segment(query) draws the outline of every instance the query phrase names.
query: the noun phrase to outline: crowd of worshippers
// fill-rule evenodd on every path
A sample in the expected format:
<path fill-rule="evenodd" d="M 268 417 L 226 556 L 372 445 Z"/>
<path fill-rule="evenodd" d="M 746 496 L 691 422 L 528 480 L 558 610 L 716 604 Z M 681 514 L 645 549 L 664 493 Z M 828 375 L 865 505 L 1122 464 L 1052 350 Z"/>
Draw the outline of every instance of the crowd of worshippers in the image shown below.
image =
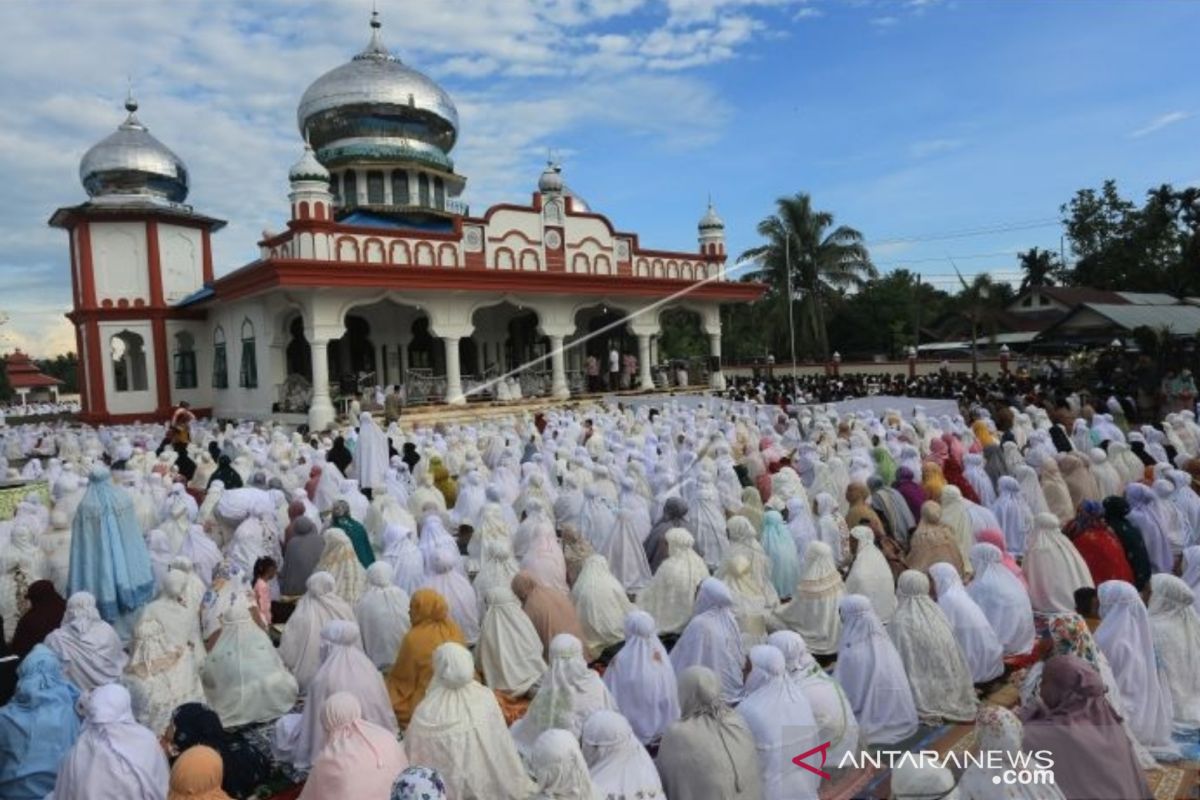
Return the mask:
<path fill-rule="evenodd" d="M 301 798 L 622 798 L 816 800 L 823 779 L 791 758 L 827 744 L 824 768 L 840 781 L 842 758 L 870 747 L 916 747 L 933 725 L 974 723 L 978 746 L 1017 758 L 1042 750 L 1054 753 L 1053 785 L 1005 786 L 1005 797 L 1149 799 L 1152 772 L 1186 755 L 1200 733 L 1200 494 L 1200 428 L 1189 410 L 1134 431 L 1119 412 L 1055 416 L 1038 406 L 977 409 L 967 417 L 797 411 L 710 399 L 699 405 L 593 405 L 459 425 L 383 429 L 367 414 L 357 425 L 307 437 L 266 423 L 194 424 L 185 440 L 163 448 L 155 427 L 37 425 L 0 430 L 5 456 L 50 496 L 31 491 L 0 527 L 0 621 L 11 674 L 0 708 L 0 797 L 88 800 L 297 796 Z M 905 764 L 890 773 L 890 791 L 898 799 L 993 800 L 1004 764 L 988 760 L 957 773 L 931 763 Z M 1014 709 L 986 700 L 1005 681 L 1020 689 Z"/>

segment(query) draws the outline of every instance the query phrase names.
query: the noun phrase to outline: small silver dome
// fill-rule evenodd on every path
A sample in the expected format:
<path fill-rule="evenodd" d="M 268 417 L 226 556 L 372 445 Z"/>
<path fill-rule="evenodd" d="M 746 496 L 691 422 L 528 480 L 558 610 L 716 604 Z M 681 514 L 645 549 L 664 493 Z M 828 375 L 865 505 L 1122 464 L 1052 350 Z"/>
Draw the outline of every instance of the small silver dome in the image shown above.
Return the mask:
<path fill-rule="evenodd" d="M 330 173 L 317 159 L 310 145 L 306 143 L 303 155 L 289 170 L 289 182 L 310 180 L 330 182 Z"/>
<path fill-rule="evenodd" d="M 136 116 L 137 102 L 131 97 L 126 100 L 127 118 L 114 132 L 87 151 L 80 162 L 80 179 L 89 197 L 138 197 L 164 200 L 181 204 L 187 197 L 189 185 L 187 168 L 181 159 L 152 135 Z"/>
<path fill-rule="evenodd" d="M 351 160 L 390 160 L 410 158 L 444 168 L 452 167 L 448 155 L 457 140 L 458 114 L 452 99 L 438 84 L 420 72 L 404 64 L 384 46 L 380 37 L 380 23 L 376 11 L 371 20 L 372 35 L 368 46 L 350 61 L 326 73 L 309 86 L 302 97 L 296 114 L 301 133 L 307 135 L 321 160 L 328 166 Z"/>
<path fill-rule="evenodd" d="M 549 160 L 545 169 L 539 177 L 538 184 L 538 192 L 545 193 L 562 192 L 564 185 L 561 173 L 561 166 Z"/>
<path fill-rule="evenodd" d="M 700 231 L 713 230 L 723 230 L 725 226 L 723 221 L 716 211 L 711 201 L 710 201 L 706 212 L 699 222 L 698 227 Z"/>

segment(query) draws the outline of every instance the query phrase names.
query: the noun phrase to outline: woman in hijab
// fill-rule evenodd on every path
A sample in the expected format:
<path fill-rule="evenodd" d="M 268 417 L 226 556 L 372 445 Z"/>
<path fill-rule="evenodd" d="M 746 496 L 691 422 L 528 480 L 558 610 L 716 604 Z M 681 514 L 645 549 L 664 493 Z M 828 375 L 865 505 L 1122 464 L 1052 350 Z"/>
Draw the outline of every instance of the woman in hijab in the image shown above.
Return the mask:
<path fill-rule="evenodd" d="M 756 800 L 763 797 L 755 740 L 748 725 L 722 698 L 721 682 L 717 675 L 705 667 L 695 666 L 684 670 L 679 676 L 679 699 L 681 719 L 669 727 L 662 737 L 657 758 L 657 766 L 666 795 L 673 800 L 707 800 L 717 797 L 727 800 Z"/>
<path fill-rule="evenodd" d="M 78 507 L 72 523 L 71 548 L 68 595 L 88 591 L 100 616 L 109 622 L 115 622 L 119 616 L 133 612 L 150 601 L 156 589 L 148 552 L 131 497 L 113 486 L 109 469 L 95 466 L 89 476 L 89 486 Z"/>
<path fill-rule="evenodd" d="M 1120 690 L 1123 706 L 1119 711 L 1144 747 L 1157 757 L 1179 758 L 1179 749 L 1171 740 L 1172 717 L 1171 696 L 1165 680 L 1161 681 L 1147 611 L 1137 590 L 1129 583 L 1122 581 L 1107 581 L 1099 586 L 1097 593 L 1102 621 L 1094 634 L 1096 642 L 1107 659 Z"/>
<path fill-rule="evenodd" d="M 733 610 L 734 600 L 729 590 L 721 581 L 709 577 L 701 583 L 697 593 L 692 617 L 669 655 L 678 675 L 689 666 L 698 665 L 708 667 L 721 677 L 723 698 L 731 704 L 741 698 L 743 686 L 743 671 L 746 661 L 741 633 Z"/>
<path fill-rule="evenodd" d="M 386 526 L 382 535 L 382 551 L 380 559 L 392 566 L 392 574 L 395 585 L 409 595 L 418 589 L 425 576 L 424 558 L 417 544 L 413 529 L 405 524 L 392 522 Z"/>
<path fill-rule="evenodd" d="M 331 530 L 340 530 L 350 541 L 357 559 L 365 571 L 375 560 L 368 533 L 360 522 L 352 518 L 349 503 L 343 500 L 338 500 L 333 505 L 330 526 Z M 325 533 L 327 539 L 330 530 Z"/>
<path fill-rule="evenodd" d="M 230 457 L 226 455 L 219 455 L 217 468 L 212 472 L 205 489 L 211 489 L 214 483 L 219 482 L 225 490 L 233 490 L 243 487 L 243 482 L 240 474 L 233 468 Z"/>
<path fill-rule="evenodd" d="M 918 715 L 923 720 L 966 722 L 973 718 L 976 710 L 976 699 L 971 673 L 960 648 L 956 644 L 953 629 L 945 614 L 931 598 L 929 580 L 924 573 L 909 569 L 901 575 L 898 585 L 899 606 L 888 630 L 908 677 Z"/>
<path fill-rule="evenodd" d="M 985 683 L 1002 675 L 1004 671 L 1002 645 L 980 608 L 967 593 L 957 572 L 948 564 L 938 563 L 930 566 L 928 571 L 936 588 L 938 603 L 949 622 L 969 668 L 974 683 Z"/>
<path fill-rule="evenodd" d="M 1027 588 L 1027 582 L 1022 569 L 1008 552 L 1004 535 L 998 528 L 987 528 L 975 535 L 976 542 L 989 544 L 996 548 L 1001 554 L 1001 564 L 1020 581 L 1022 586 Z M 968 557 L 970 552 L 969 548 Z"/>
<path fill-rule="evenodd" d="M 252 796 L 257 788 L 267 781 L 272 769 L 270 760 L 251 746 L 240 735 L 227 733 L 223 728 L 221 720 L 213 710 L 199 703 L 187 703 L 175 709 L 165 737 L 169 757 L 173 754 L 177 759 L 176 764 L 183 760 L 183 755 L 201 747 L 215 751 L 222 764 L 222 770 L 216 786 L 233 798 L 246 798 Z"/>
<path fill-rule="evenodd" d="M 400 773 L 392 787 L 391 800 L 447 800 L 445 783 L 438 772 L 427 767 L 417 766 L 410 766 Z"/>
<path fill-rule="evenodd" d="M 803 572 L 792 594 L 792 600 L 778 612 L 777 617 L 781 625 L 802 635 L 812 652 L 821 655 L 827 655 L 836 652 L 841 625 L 837 607 L 845 593 L 843 580 L 834 563 L 830 549 L 824 542 L 814 542 L 808 549 Z"/>
<path fill-rule="evenodd" d="M 1200 670 L 1195 669 L 1200 660 L 1200 620 L 1194 607 L 1195 595 L 1185 582 L 1173 575 L 1158 573 L 1150 580 L 1151 596 L 1148 611 L 1154 651 L 1161 665 L 1160 683 L 1165 683 L 1171 695 L 1174 725 L 1177 730 L 1194 733 L 1200 726 Z"/>
<path fill-rule="evenodd" d="M 670 552 L 669 557 L 663 561 L 647 587 L 637 599 L 638 606 L 656 620 L 660 634 L 668 635 L 680 633 L 690 619 L 696 591 L 700 583 L 708 577 L 708 571 L 703 561 L 692 547 L 693 538 L 685 528 L 672 528 L 665 536 Z"/>
<path fill-rule="evenodd" d="M 449 607 L 451 617 L 466 638 L 468 645 L 473 645 L 479 638 L 479 612 L 477 598 L 468 578 L 461 571 L 461 555 L 446 549 L 438 549 L 433 553 L 430 565 L 430 570 L 420 588 L 432 590 L 445 599 Z"/>
<path fill-rule="evenodd" d="M 229 560 L 223 560 L 213 572 L 211 588 L 203 595 L 201 602 L 201 635 L 210 647 L 214 636 L 219 632 L 222 618 L 226 611 L 236 606 L 245 606 L 260 625 L 263 624 L 245 572 L 236 564 Z"/>
<path fill-rule="evenodd" d="M 337 619 L 353 622 L 355 617 L 351 606 L 335 592 L 335 578 L 327 572 L 317 571 L 308 579 L 306 592 L 297 603 L 295 610 L 283 628 L 278 652 L 284 663 L 295 676 L 302 693 L 306 693 L 309 685 L 320 664 L 321 632 L 327 622 Z"/>
<path fill-rule="evenodd" d="M 846 595 L 839 604 L 842 626 L 834 677 L 845 691 L 860 727 L 863 744 L 894 744 L 911 736 L 918 728 L 918 717 L 912 691 L 901 658 L 875 613 L 868 598 L 858 595 Z"/>
<path fill-rule="evenodd" d="M 954 775 L 948 768 L 922 762 L 901 762 L 891 773 L 891 788 L 893 800 L 962 800 Z"/>
<path fill-rule="evenodd" d="M 511 732 L 519 750 L 527 756 L 539 734 L 546 730 L 555 727 L 566 729 L 578 736 L 584 720 L 592 713 L 600 709 L 616 710 L 616 703 L 598 674 L 587 667 L 579 640 L 568 634 L 559 634 L 552 644 L 548 667 L 539 684 L 537 693 L 526 714 L 512 726 Z"/>
<path fill-rule="evenodd" d="M 1165 515 L 1153 490 L 1141 483 L 1131 483 L 1126 487 L 1125 496 L 1130 509 L 1127 515 L 1127 520 L 1134 525 L 1141 534 L 1149 556 L 1153 572 L 1171 572 L 1174 565 L 1174 545 L 1179 533 L 1171 529 L 1169 517 Z"/>
<path fill-rule="evenodd" d="M 542 656 L 543 645 L 531 621 L 522 611 L 520 602 L 508 586 L 498 585 L 487 590 L 479 640 L 475 654 L 477 663 L 487 686 L 510 697 L 519 697 L 526 694 L 548 668 Z"/>
<path fill-rule="evenodd" d="M 347 474 L 354 456 L 346 446 L 344 437 L 338 435 L 334 440 L 332 446 L 325 452 L 325 461 L 336 466 L 343 476 Z"/>
<path fill-rule="evenodd" d="M 859 730 L 856 718 L 843 689 L 812 657 L 803 638 L 792 631 L 778 631 L 768 636 L 768 643 L 783 652 L 788 677 L 806 694 L 819 729 L 819 741 L 831 742 L 827 755 L 829 763 L 838 764 L 844 755 L 858 750 Z"/>
<path fill-rule="evenodd" d="M 392 565 L 384 560 L 372 564 L 367 571 L 368 587 L 355 609 L 355 616 L 362 635 L 364 651 L 379 670 L 386 670 L 393 664 L 401 642 L 410 627 L 409 613 L 410 599 L 405 590 L 393 584 Z"/>
<path fill-rule="evenodd" d="M 135 718 L 160 737 L 169 724 L 172 711 L 184 703 L 204 701 L 204 692 L 192 650 L 187 644 L 173 643 L 168 639 L 162 623 L 156 617 L 142 618 L 134 631 L 130 659 L 121 682 L 130 692 Z"/>
<path fill-rule="evenodd" d="M 1091 500 L 1099 502 L 1102 498 L 1098 484 L 1084 460 L 1085 456 L 1075 453 L 1062 454 L 1058 459 L 1058 465 L 1069 492 L 1072 507 L 1077 509 L 1084 500 Z"/>
<path fill-rule="evenodd" d="M 202 674 L 202 681 L 208 702 L 226 727 L 231 729 L 244 725 L 276 720 L 295 705 L 299 689 L 296 678 L 289 672 L 269 637 L 251 617 L 248 607 L 239 605 L 228 609 L 224 615 L 216 644 L 206 659 Z"/>
<path fill-rule="evenodd" d="M 566 731 L 551 729 L 541 735 L 533 747 L 530 756 L 530 770 L 537 785 L 531 800 L 557 800 L 562 797 L 582 800 L 601 800 L 601 795 L 593 784 L 577 738 Z"/>
<path fill-rule="evenodd" d="M 1076 517 L 1064 527 L 1064 533 L 1071 541 L 1085 562 L 1096 586 L 1110 580 L 1115 580 L 1133 583 L 1133 573 L 1125 557 L 1122 545 L 1106 523 L 1103 514 L 1103 505 L 1091 500 L 1081 503 Z"/>
<path fill-rule="evenodd" d="M 289 526 L 290 535 L 283 547 L 283 564 L 279 574 L 280 592 L 283 597 L 295 597 L 304 593 L 306 584 L 309 578 L 316 570 L 325 548 L 325 542 L 313 520 L 306 516 L 298 516 Z"/>
<path fill-rule="evenodd" d="M 120 640 L 113 627 L 101 619 L 91 593 L 81 591 L 72 595 L 68 601 L 61 627 L 47 635 L 44 641 L 47 647 L 56 653 L 62 662 L 64 672 L 68 680 L 83 692 L 89 692 L 99 686 L 119 681 L 127 660 Z"/>
<path fill-rule="evenodd" d="M 1083 587 L 1095 588 L 1086 564 L 1075 548 L 1060 530 L 1058 519 L 1051 514 L 1040 514 L 1035 519 L 1034 533 L 1022 567 L 1029 585 L 1029 594 L 1033 610 L 1038 613 L 1049 614 L 1074 611 L 1074 592 Z"/>
<path fill-rule="evenodd" d="M 851 483 L 846 490 L 846 497 L 848 508 L 845 518 L 848 527 L 852 528 L 859 525 L 867 526 L 879 537 L 885 535 L 890 531 L 870 504 L 871 493 L 867 486 L 861 483 Z"/>
<path fill-rule="evenodd" d="M 491 800 L 528 800 L 534 788 L 523 767 L 494 693 L 474 680 L 474 665 L 470 653 L 458 643 L 451 642 L 440 645 L 433 655 L 432 683 L 405 730 L 405 749 L 410 762 L 428 766 L 444 776 L 447 796 L 453 798 L 487 798 Z"/>
<path fill-rule="evenodd" d="M 981 752 L 1002 754 L 1001 760 L 995 764 L 986 759 L 970 764 L 961 777 L 959 790 L 962 800 L 995 800 L 999 797 L 1009 800 L 1065 800 L 1061 790 L 1052 783 L 1006 783 L 1001 791 L 996 787 L 1004 781 L 1003 772 L 1015 764 L 1031 763 L 1032 753 L 1022 745 L 1023 729 L 1021 721 L 1013 712 L 1000 705 L 980 705 L 976 718 L 975 730 Z"/>
<path fill-rule="evenodd" d="M 1126 560 L 1132 572 L 1132 581 L 1139 591 L 1143 591 L 1151 580 L 1152 566 L 1146 544 L 1140 531 L 1128 518 L 1130 507 L 1129 502 L 1124 497 L 1114 496 L 1106 498 L 1103 502 L 1104 516 L 1109 528 L 1117 537 L 1121 544 Z"/>
<path fill-rule="evenodd" d="M 56 800 L 164 800 L 168 792 L 169 774 L 167 762 L 155 734 L 133 720 L 129 691 L 118 684 L 108 684 L 94 689 L 85 701 L 85 720 L 79 737 L 60 765 L 52 797 Z"/>
<path fill-rule="evenodd" d="M 763 517 L 762 534 L 762 547 L 768 559 L 772 586 L 779 597 L 788 597 L 795 586 L 800 573 L 801 561 L 792 535 L 779 512 L 773 509 L 766 512 Z"/>
<path fill-rule="evenodd" d="M 409 765 L 404 750 L 396 739 L 395 731 L 364 718 L 358 697 L 348 692 L 339 692 L 327 697 L 320 710 L 321 726 L 324 733 L 325 743 L 314 761 L 300 796 L 300 800 L 323 800 L 327 798 L 343 797 L 367 800 L 388 800 L 396 775 Z"/>
<path fill-rule="evenodd" d="M 465 638 L 456 623 L 450 618 L 449 607 L 445 599 L 432 590 L 420 589 L 413 594 L 410 603 L 409 615 L 412 626 L 402 641 L 395 661 L 387 678 L 387 686 L 393 709 L 400 724 L 406 727 L 417 706 L 425 695 L 434 671 L 434 653 L 438 647 L 447 642 L 465 643 Z"/>
<path fill-rule="evenodd" d="M 624 640 L 623 628 L 625 616 L 633 608 L 623 587 L 609 571 L 607 561 L 603 555 L 595 554 L 588 557 L 572 589 L 571 595 L 585 636 L 584 640 L 589 652 L 599 655 L 612 646 Z"/>
<path fill-rule="evenodd" d="M 909 567 L 921 571 L 926 571 L 932 564 L 941 562 L 951 564 L 961 577 L 964 572 L 964 564 L 956 534 L 941 521 L 941 507 L 937 502 L 929 501 L 922 506 L 920 512 L 920 521 L 910 540 L 910 550 L 907 560 Z"/>
<path fill-rule="evenodd" d="M 844 519 L 838 510 L 836 498 L 829 493 L 821 493 L 816 495 L 815 506 L 817 515 L 817 525 L 818 539 L 829 547 L 836 564 L 841 566 L 849 561 L 849 530 Z M 805 550 L 804 556 L 806 561 L 811 544 Z"/>
<path fill-rule="evenodd" d="M 566 576 L 566 567 L 564 554 L 553 527 L 549 522 L 544 521 L 535 526 L 529 548 L 521 561 L 521 570 L 528 573 L 538 582 L 565 594 L 569 592 Z"/>
<path fill-rule="evenodd" d="M 818 726 L 806 695 L 787 675 L 785 658 L 778 649 L 770 645 L 758 645 L 751 649 L 750 659 L 752 670 L 747 680 L 747 694 L 736 710 L 750 728 L 756 744 L 759 767 L 763 777 L 764 800 L 816 800 L 820 777 L 811 771 L 793 768 L 791 758 L 798 754 L 810 752 L 820 743 Z"/>
<path fill-rule="evenodd" d="M 321 558 L 315 567 L 318 571 L 332 576 L 334 580 L 334 590 L 338 596 L 352 607 L 360 600 L 367 584 L 366 571 L 357 557 L 351 539 L 339 528 L 329 528 L 324 534 L 324 547 Z"/>
<path fill-rule="evenodd" d="M 993 504 L 996 498 L 995 486 L 985 467 L 985 460 L 982 453 L 970 453 L 964 456 L 963 464 L 964 468 L 964 477 L 973 490 L 980 504 L 989 507 Z"/>
<path fill-rule="evenodd" d="M 845 581 L 846 593 L 865 595 L 870 599 L 883 624 L 889 624 L 896 609 L 897 602 L 891 569 L 883 555 L 875 544 L 875 535 L 869 527 L 859 526 L 851 530 L 851 548 L 855 553 L 852 567 Z"/>
<path fill-rule="evenodd" d="M 926 461 L 921 466 L 921 488 L 926 498 L 935 502 L 940 501 L 941 492 L 946 487 L 947 483 L 940 466 L 934 462 Z"/>
<path fill-rule="evenodd" d="M 679 711 L 676 675 L 665 648 L 657 637 L 653 618 L 642 610 L 632 610 L 627 614 L 624 624 L 625 646 L 613 657 L 604 674 L 604 681 L 620 711 L 629 721 L 638 739 L 646 746 L 657 741 L 669 724 L 679 718 Z"/>
<path fill-rule="evenodd" d="M 0 797 L 16 800 L 40 800 L 53 792 L 58 765 L 74 743 L 80 731 L 80 720 L 74 708 L 81 694 L 65 679 L 58 657 L 44 645 L 34 645 L 17 668 L 17 682 L 15 695 L 9 703 L 0 707 Z"/>
<path fill-rule="evenodd" d="M 168 800 L 230 800 L 230 796 L 223 790 L 222 785 L 225 769 L 220 753 L 206 745 L 197 745 L 190 748 L 180 756 L 170 770 Z"/>
<path fill-rule="evenodd" d="M 598 793 L 605 798 L 664 798 L 662 783 L 654 764 L 642 743 L 636 738 L 629 722 L 618 712 L 601 710 L 593 713 L 584 723 L 582 734 L 582 752 L 589 769 L 592 782 Z"/>
<path fill-rule="evenodd" d="M 9 650 L 12 655 L 23 658 L 37 645 L 43 642 L 48 635 L 60 626 L 66 611 L 66 602 L 59 594 L 50 580 L 39 580 L 30 584 L 26 594 L 30 607 L 20 618 L 15 628 Z"/>
<path fill-rule="evenodd" d="M 529 572 L 522 570 L 512 580 L 511 589 L 522 603 L 522 608 L 532 623 L 543 643 L 544 649 L 543 656 L 548 659 L 551 641 L 560 633 L 570 633 L 582 641 L 585 639 L 583 628 L 571 599 L 566 593 L 539 583 Z"/>
<path fill-rule="evenodd" d="M 1148 800 L 1153 797 L 1129 741 L 1120 729 L 1121 719 L 1105 697 L 1105 687 L 1097 671 L 1079 658 L 1069 655 L 1057 655 L 1045 662 L 1040 689 L 1035 705 L 1025 715 L 1024 749 L 1028 751 L 1047 750 L 1053 758 L 1055 783 L 1067 798 L 1097 800 Z"/>
<path fill-rule="evenodd" d="M 993 545 L 982 542 L 972 548 L 970 556 L 974 569 L 974 578 L 966 588 L 968 594 L 982 612 L 999 640 L 1005 656 L 1015 656 L 1027 654 L 1032 650 L 1035 638 L 1032 607 L 1025 586 L 1003 565 L 1001 552 Z"/>
<path fill-rule="evenodd" d="M 1070 490 L 1063 476 L 1056 459 L 1052 457 L 1045 457 L 1039 467 L 1041 487 L 1050 513 L 1054 514 L 1063 524 L 1073 516 L 1076 508 L 1072 500 Z"/>
<path fill-rule="evenodd" d="M 1015 478 L 1006 475 L 1000 479 L 997 498 L 991 509 L 995 515 L 1005 536 L 1008 552 L 1018 557 L 1024 555 L 1027 538 L 1033 526 L 1033 513 L 1022 494 L 1020 485 Z"/>
<path fill-rule="evenodd" d="M 722 580 L 728 580 L 728 574 L 732 561 L 739 557 L 745 558 L 750 565 L 750 571 L 756 594 L 766 598 L 766 605 L 773 608 L 779 604 L 779 598 L 771 578 L 771 563 L 758 539 L 758 535 L 750 521 L 740 516 L 734 516 L 727 521 L 727 530 L 730 542 L 725 561 L 715 576 Z M 785 593 L 789 596 L 795 584 L 794 580 Z M 790 537 L 790 533 L 784 528 L 785 533 Z"/>

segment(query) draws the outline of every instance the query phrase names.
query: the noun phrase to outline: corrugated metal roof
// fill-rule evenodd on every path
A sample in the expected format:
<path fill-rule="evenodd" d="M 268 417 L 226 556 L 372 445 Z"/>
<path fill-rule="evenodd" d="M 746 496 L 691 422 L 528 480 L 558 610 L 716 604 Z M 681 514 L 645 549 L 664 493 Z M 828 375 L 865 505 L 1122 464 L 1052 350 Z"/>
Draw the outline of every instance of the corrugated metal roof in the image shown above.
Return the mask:
<path fill-rule="evenodd" d="M 1115 305 L 1086 303 L 1084 307 L 1111 320 L 1115 324 L 1128 330 L 1144 326 L 1154 329 L 1166 327 L 1174 334 L 1183 335 L 1193 335 L 1200 331 L 1200 307 L 1188 305 Z"/>
<path fill-rule="evenodd" d="M 1139 305 L 1147 305 L 1166 306 L 1177 305 L 1179 302 L 1176 298 L 1168 294 L 1156 293 L 1115 292 L 1130 304 Z"/>

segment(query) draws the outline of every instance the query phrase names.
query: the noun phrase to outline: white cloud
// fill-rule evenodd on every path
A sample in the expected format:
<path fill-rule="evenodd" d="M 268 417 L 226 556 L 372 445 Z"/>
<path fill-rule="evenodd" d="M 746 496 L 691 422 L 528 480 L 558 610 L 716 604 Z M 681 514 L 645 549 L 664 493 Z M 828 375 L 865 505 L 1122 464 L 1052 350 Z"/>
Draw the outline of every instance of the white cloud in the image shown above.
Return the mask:
<path fill-rule="evenodd" d="M 1143 126 L 1133 131 L 1128 134 L 1129 138 L 1141 138 L 1165 128 L 1188 119 L 1192 117 L 1194 113 L 1177 110 L 1163 114 L 1153 119 Z"/>
<path fill-rule="evenodd" d="M 132 76 L 143 123 L 187 162 L 193 183 L 188 201 L 201 211 L 230 221 L 214 239 L 216 271 L 222 275 L 254 257 L 262 229 L 281 230 L 286 214 L 286 168 L 300 155 L 295 106 L 306 85 L 365 46 L 368 34 L 363 0 L 262 0 L 253 4 L 180 0 L 169 5 L 72 1 L 56 5 L 0 3 L 0 24 L 5 29 L 6 101 L 0 105 L 0 166 L 7 188 L 0 196 L 0 269 L 6 294 L 0 308 L 13 317 L 0 333 L 46 355 L 74 345 L 62 314 L 70 305 L 66 238 L 44 224 L 55 208 L 84 200 L 77 173 L 79 157 L 120 122 L 126 75 Z M 383 6 L 384 39 L 397 55 L 446 86 L 459 106 L 463 128 L 454 155 L 458 170 L 469 177 L 467 199 L 475 209 L 528 196 L 547 146 L 570 147 L 576 131 L 595 126 L 649 139 L 666 149 L 705 147 L 726 133 L 732 112 L 721 96 L 688 70 L 741 57 L 770 31 L 766 16 L 804 8 L 804 0 L 412 0 Z"/>

